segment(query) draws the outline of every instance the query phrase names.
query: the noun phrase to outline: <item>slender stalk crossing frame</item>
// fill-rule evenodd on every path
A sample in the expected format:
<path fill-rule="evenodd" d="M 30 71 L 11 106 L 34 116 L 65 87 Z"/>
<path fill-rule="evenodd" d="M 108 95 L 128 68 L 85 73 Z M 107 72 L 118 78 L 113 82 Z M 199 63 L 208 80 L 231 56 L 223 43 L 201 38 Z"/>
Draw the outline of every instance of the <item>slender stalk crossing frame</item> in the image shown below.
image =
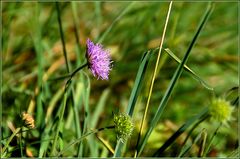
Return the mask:
<path fill-rule="evenodd" d="M 66 146 L 65 150 L 64 148 L 61 152 L 59 152 L 57 156 L 60 156 L 61 155 L 72 146 L 83 140 L 83 139 L 92 134 L 95 134 L 101 131 L 109 129 L 113 129 L 116 127 L 114 126 L 107 126 L 109 127 L 100 128 L 87 133 L 81 136 L 82 137 L 75 140 L 75 141 L 71 143 L 67 146 Z"/>
<path fill-rule="evenodd" d="M 157 124 L 166 106 L 174 88 L 183 70 L 185 63 L 186 63 L 192 49 L 200 33 L 210 14 L 213 8 L 212 4 L 210 3 L 200 24 L 191 42 L 187 51 L 186 52 L 182 61 L 176 70 L 168 87 L 158 107 L 157 111 L 154 116 L 150 124 L 150 126 L 146 133 L 142 142 L 138 148 L 138 156 L 140 156 L 142 151 L 146 144 L 148 139 L 152 132 L 154 128 Z"/>
<path fill-rule="evenodd" d="M 160 59 L 163 43 L 165 38 L 165 34 L 167 29 L 168 22 L 170 15 L 173 1 L 172 3 L 172 0 L 169 4 L 168 12 L 167 15 L 165 24 L 162 36 L 162 38 L 159 45 L 159 49 L 157 59 L 155 66 L 154 72 L 152 77 L 149 93 L 146 106 L 145 108 L 144 115 L 141 122 L 140 130 L 137 141 L 135 155 L 134 157 L 136 157 L 138 152 L 137 153 L 137 148 L 139 144 L 141 137 L 141 136 L 143 132 L 143 126 L 146 119 L 147 114 L 148 110 L 151 97 L 152 93 L 153 87 L 155 80 L 157 72 Z"/>
<path fill-rule="evenodd" d="M 80 128 L 78 112 L 77 108 L 75 107 L 73 95 L 73 88 L 70 86 L 72 77 L 79 71 L 86 66 L 88 65 L 86 64 L 83 65 L 75 70 L 72 74 L 70 74 L 70 77 L 65 86 L 64 101 L 64 102 L 61 113 L 60 112 L 60 117 L 58 122 L 57 129 L 54 139 L 52 148 L 51 152 L 51 156 L 52 156 L 55 150 L 58 137 L 60 130 L 61 123 L 63 119 L 63 116 L 65 111 L 68 94 L 68 90 L 69 86 L 71 89 L 70 96 L 71 102 L 72 100 L 72 105 L 74 112 L 74 121 L 76 129 L 77 135 L 77 137 L 79 137 L 81 136 L 81 132 Z M 62 25 L 59 3 L 57 2 L 56 1 L 56 6 L 58 18 L 59 29 L 62 43 L 64 56 L 67 70 L 68 75 L 70 72 L 70 69 L 67 56 L 67 52 L 66 50 L 64 36 L 63 32 Z M 78 155 L 80 155 L 80 143 L 78 149 L 79 150 Z"/>

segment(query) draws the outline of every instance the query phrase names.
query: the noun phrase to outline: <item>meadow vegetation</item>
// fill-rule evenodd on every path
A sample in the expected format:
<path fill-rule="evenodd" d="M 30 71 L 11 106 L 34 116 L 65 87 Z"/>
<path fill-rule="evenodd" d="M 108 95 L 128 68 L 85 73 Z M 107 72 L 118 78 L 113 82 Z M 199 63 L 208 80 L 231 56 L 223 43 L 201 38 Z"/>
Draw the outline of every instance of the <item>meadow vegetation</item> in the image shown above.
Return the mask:
<path fill-rule="evenodd" d="M 239 156 L 238 127 L 239 84 L 238 73 L 238 44 L 239 40 L 238 23 L 238 2 L 216 2 L 212 3 L 202 2 L 160 2 L 74 2 L 42 2 L 1 2 L 2 8 L 2 46 L 1 63 L 2 67 L 1 106 L 2 119 L 1 124 L 1 157 L 49 157 L 53 156 L 72 157 L 201 157 L 234 157 Z M 87 66 L 77 70 L 71 77 L 70 74 L 83 65 Z M 99 56 L 104 50 L 110 55 Z M 95 46 L 90 47 L 90 43 L 87 39 L 91 40 Z"/>

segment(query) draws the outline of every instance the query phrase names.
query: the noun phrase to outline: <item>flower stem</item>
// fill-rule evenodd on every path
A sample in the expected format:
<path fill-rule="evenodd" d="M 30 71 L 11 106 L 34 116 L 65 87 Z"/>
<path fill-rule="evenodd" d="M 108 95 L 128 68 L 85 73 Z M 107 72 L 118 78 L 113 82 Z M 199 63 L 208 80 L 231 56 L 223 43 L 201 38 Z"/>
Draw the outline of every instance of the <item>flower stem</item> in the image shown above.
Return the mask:
<path fill-rule="evenodd" d="M 75 70 L 70 74 L 65 75 L 58 77 L 50 79 L 48 80 L 51 81 L 59 80 L 67 78 L 73 79 L 71 78 L 79 71 L 85 67 L 88 66 L 88 63 L 86 63 L 84 64 Z"/>
<path fill-rule="evenodd" d="M 88 66 L 88 63 L 84 64 L 78 68 L 69 75 L 69 78 L 65 86 L 67 88 L 71 82 L 72 79 L 75 74 L 82 69 L 87 66 Z"/>
<path fill-rule="evenodd" d="M 70 74 L 70 79 L 79 71 L 85 67 L 88 66 L 88 63 L 86 63 L 84 64 L 75 70 Z"/>

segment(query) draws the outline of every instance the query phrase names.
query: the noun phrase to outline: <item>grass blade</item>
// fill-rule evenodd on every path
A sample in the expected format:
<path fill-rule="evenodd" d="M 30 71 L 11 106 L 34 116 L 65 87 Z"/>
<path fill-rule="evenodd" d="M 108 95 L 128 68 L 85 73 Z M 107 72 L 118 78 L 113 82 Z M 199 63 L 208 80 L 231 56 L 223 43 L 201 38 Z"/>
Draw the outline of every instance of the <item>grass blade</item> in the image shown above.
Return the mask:
<path fill-rule="evenodd" d="M 185 54 L 183 59 L 181 63 L 176 70 L 172 79 L 159 105 L 158 109 L 153 118 L 150 124 L 150 128 L 147 131 L 146 135 L 145 135 L 141 145 L 138 149 L 138 156 L 140 155 L 143 150 L 151 133 L 159 120 L 165 108 L 172 93 L 173 89 L 175 86 L 183 70 L 183 68 L 185 64 L 186 63 L 192 49 L 201 31 L 209 16 L 213 8 L 212 5 L 209 5 L 201 22 L 189 47 L 186 53 Z"/>
<path fill-rule="evenodd" d="M 93 114 L 91 116 L 91 120 L 89 120 L 88 124 L 86 125 L 92 129 L 96 129 L 95 128 L 98 122 L 99 118 L 101 114 L 102 111 L 103 113 L 103 110 L 106 104 L 106 101 L 109 95 L 110 91 L 111 90 L 108 89 L 104 90 L 99 100 L 95 110 Z M 94 141 L 94 136 L 91 136 L 87 139 L 89 140 L 90 148 L 92 152 L 91 155 L 92 157 L 97 156 L 98 156 L 98 148 L 99 150 L 98 141 L 97 143 L 95 139 Z"/>
<path fill-rule="evenodd" d="M 199 120 L 201 121 L 202 119 L 206 119 L 208 116 L 208 108 L 204 108 L 206 109 L 203 109 L 200 113 L 195 116 L 194 116 L 190 119 L 177 130 L 163 145 L 155 152 L 153 156 L 157 157 L 161 155 L 164 151 L 165 150 L 182 134 L 184 132 L 194 123 Z"/>
<path fill-rule="evenodd" d="M 17 128 L 10 137 L 7 142 L 3 148 L 1 152 L 1 154 L 2 152 L 1 157 L 3 153 L 4 156 L 4 153 L 8 147 L 8 146 L 12 140 L 16 135 L 16 133 L 17 135 L 19 131 L 20 133 L 21 128 Z"/>
<path fill-rule="evenodd" d="M 96 136 L 101 142 L 107 150 L 111 152 L 113 154 L 114 154 L 114 150 L 113 149 L 109 143 L 109 142 L 105 140 L 101 137 L 96 134 Z"/>
<path fill-rule="evenodd" d="M 97 26 L 101 26 L 102 20 L 102 15 L 101 17 L 102 12 L 101 14 L 101 8 L 102 2 L 100 1 L 96 1 L 95 4 L 95 10 L 96 20 L 96 24 Z M 95 39 L 98 39 L 100 31 L 100 28 L 97 28 L 97 32 L 96 35 L 97 33 L 97 38 Z"/>
<path fill-rule="evenodd" d="M 137 99 L 138 95 L 139 95 L 142 84 L 142 81 L 144 77 L 148 64 L 150 58 L 152 54 L 152 52 L 150 51 L 147 52 L 143 54 L 145 55 L 143 55 L 141 63 L 139 67 L 137 75 L 135 81 L 130 97 L 127 110 L 127 114 L 130 116 L 134 115 L 133 114 L 134 109 Z"/>
<path fill-rule="evenodd" d="M 61 126 L 62 121 L 63 123 L 63 118 L 65 110 L 67 103 L 68 94 L 68 90 L 65 90 L 63 103 L 61 109 L 61 111 L 59 115 L 59 121 L 58 121 L 56 133 L 54 139 L 52 148 L 50 156 L 54 156 L 54 153 L 56 150 L 57 141 L 58 139 Z"/>
<path fill-rule="evenodd" d="M 39 18 L 41 7 L 39 4 L 36 4 L 35 14 L 33 18 L 34 18 L 31 24 L 34 29 L 34 31 L 30 34 L 32 34 L 32 38 L 34 43 L 34 47 L 36 54 L 37 58 L 38 70 L 37 74 L 38 78 L 37 83 L 37 88 L 39 91 L 40 92 L 35 94 L 37 94 L 37 105 L 36 110 L 37 108 L 36 117 L 36 125 L 37 127 L 41 127 L 41 123 L 43 123 L 44 119 L 43 115 L 41 114 L 45 114 L 43 112 L 43 106 L 42 102 L 43 94 L 42 90 L 43 86 L 43 65 L 43 52 L 41 39 L 42 37 L 41 29 L 41 25 L 39 19 Z"/>
<path fill-rule="evenodd" d="M 73 17 L 74 29 L 74 33 L 76 41 L 76 58 L 77 56 L 76 60 L 77 58 L 76 62 L 77 66 L 81 65 L 83 63 L 84 59 L 84 57 L 79 55 L 82 55 L 80 54 L 81 50 L 80 42 L 79 29 L 78 30 L 79 26 L 79 23 L 77 11 L 78 9 L 78 4 L 80 3 L 73 1 L 71 1 L 71 6 Z"/>
<path fill-rule="evenodd" d="M 237 148 L 226 157 L 233 158 L 239 158 L 240 156 L 240 147 Z"/>
<path fill-rule="evenodd" d="M 45 141 L 47 142 L 40 142 L 40 146 L 39 151 L 38 158 L 40 158 L 44 157 L 44 153 L 46 153 L 50 142 L 50 140 Z M 45 128 L 43 132 L 41 137 L 41 141 L 43 141 L 51 137 L 50 136 L 49 134 L 52 126 L 52 123 L 48 123 L 47 127 Z"/>
<path fill-rule="evenodd" d="M 211 116 L 207 115 L 205 116 L 198 121 L 198 122 L 194 124 L 192 128 L 189 130 L 188 134 L 185 139 L 182 145 L 184 146 L 191 135 L 193 131 L 194 131 L 197 126 L 209 117 Z"/>
<path fill-rule="evenodd" d="M 68 149 L 72 146 L 81 141 L 87 137 L 92 134 L 95 134 L 101 131 L 109 129 L 113 129 L 115 127 L 113 126 L 108 126 L 110 127 L 101 128 L 94 130 L 91 131 L 83 135 L 79 138 L 75 140 L 75 141 L 71 143 L 67 146 L 65 147 L 67 148 L 65 148 L 56 155 L 59 156 L 61 155 Z"/>
<path fill-rule="evenodd" d="M 202 133 L 202 140 L 201 140 L 199 152 L 198 157 L 203 157 L 203 153 L 205 149 L 206 140 L 207 138 L 207 133 L 205 128 L 204 131 Z"/>
<path fill-rule="evenodd" d="M 63 32 L 61 17 L 60 10 L 59 2 L 56 2 L 57 15 L 59 27 L 60 34 L 62 43 L 63 50 L 65 62 L 67 70 L 67 74 L 68 73 L 70 72 L 69 65 L 68 61 L 66 48 L 65 45 L 65 40 Z"/>
<path fill-rule="evenodd" d="M 217 134 L 219 130 L 222 125 L 222 123 L 220 123 L 214 132 L 209 142 L 207 147 L 206 148 L 206 149 L 203 155 L 205 157 L 209 152 L 212 145 L 213 140 L 214 138 Z"/>
<path fill-rule="evenodd" d="M 193 145 L 197 143 L 203 136 L 204 138 L 204 135 L 206 135 L 205 129 L 203 129 L 195 138 L 193 142 L 189 145 L 185 145 L 180 153 L 178 157 L 184 157 L 185 154 L 191 149 Z"/>
<path fill-rule="evenodd" d="M 70 69 L 71 66 L 69 62 L 68 64 L 68 58 L 67 56 L 66 45 L 63 30 L 62 25 L 61 14 L 60 5 L 59 7 L 59 2 L 56 2 L 56 6 L 57 14 L 59 29 L 62 45 L 63 52 L 66 66 L 67 72 L 69 74 L 71 70 Z M 78 110 L 75 104 L 73 94 L 74 91 L 72 86 L 71 85 L 71 90 L 70 95 L 71 105 L 74 111 L 74 121 L 75 127 L 77 134 L 78 139 L 81 135 L 80 121 L 79 119 Z M 74 21 L 75 27 L 75 34 L 76 40 L 78 44 L 79 45 L 79 41 L 78 32 L 76 28 L 77 23 L 76 21 L 76 17 L 75 17 Z M 78 149 L 78 156 L 82 155 L 81 154 L 81 149 L 79 144 Z M 80 49 L 80 48 L 78 45 L 78 49 Z M 76 12 L 73 11 L 73 13 L 76 13 Z M 73 15 L 77 16 L 75 14 Z"/>
<path fill-rule="evenodd" d="M 114 20 L 112 23 L 107 29 L 100 37 L 97 41 L 98 43 L 102 43 L 106 36 L 111 30 L 112 28 L 115 24 L 116 23 L 126 14 L 129 9 L 133 6 L 134 2 L 129 2 L 131 3 L 127 4 L 126 8 L 125 6 L 124 8 L 120 13 Z"/>
<path fill-rule="evenodd" d="M 84 91 L 83 96 L 84 102 L 83 100 L 84 104 L 84 120 L 82 134 L 83 136 L 87 131 L 87 129 L 90 123 L 89 121 L 90 117 L 89 101 L 91 86 L 91 84 L 89 76 L 84 72 L 82 72 L 85 77 L 83 78 L 84 84 Z M 96 153 L 96 151 L 94 151 L 95 145 L 93 143 L 93 138 L 90 138 L 88 143 L 89 145 L 91 154 L 94 153 Z M 83 148 L 83 144 L 84 143 L 80 142 L 81 147 Z"/>
<path fill-rule="evenodd" d="M 141 63 L 138 70 L 137 74 L 132 91 L 130 97 L 128 104 L 127 113 L 130 117 L 131 115 L 132 117 L 133 113 L 137 99 L 137 98 L 139 94 L 141 89 L 142 83 L 147 67 L 149 60 L 152 54 L 152 51 L 148 51 L 146 52 L 145 52 L 142 58 Z M 116 146 L 115 149 L 114 157 L 118 157 L 121 156 L 121 150 L 123 146 L 123 144 L 122 143 L 118 141 Z"/>
<path fill-rule="evenodd" d="M 23 144 L 22 146 L 23 139 L 22 141 L 23 136 L 22 131 L 22 127 L 20 131 L 19 141 L 20 145 L 19 143 L 20 147 L 21 157 L 25 157 L 23 155 Z"/>
<path fill-rule="evenodd" d="M 95 109 L 94 113 L 91 118 L 91 128 L 94 129 L 95 129 L 96 126 L 99 119 L 99 117 L 101 113 L 101 111 L 102 113 L 105 105 L 106 105 L 106 101 L 109 95 L 110 91 L 111 90 L 107 89 L 105 90 L 104 90 L 102 94 L 96 107 L 96 111 Z"/>
<path fill-rule="evenodd" d="M 212 91 L 215 89 L 212 87 L 200 77 L 186 65 L 184 65 L 184 69 L 193 76 L 193 78 L 200 82 L 200 84 L 202 84 L 205 88 L 210 90 Z M 169 48 L 166 48 L 165 50 L 168 54 L 172 58 L 177 62 L 178 62 L 180 65 L 181 61 Z"/>
<path fill-rule="evenodd" d="M 153 74 L 151 81 L 151 83 L 149 92 L 147 100 L 147 103 L 145 108 L 144 113 L 140 126 L 140 130 L 137 140 L 136 148 L 135 152 L 135 156 L 136 158 L 138 151 L 137 153 L 137 148 L 141 139 L 141 136 L 143 132 L 143 126 L 145 122 L 146 119 L 149 106 L 151 97 L 152 95 L 153 86 L 155 81 L 156 75 L 159 67 L 159 63 L 161 55 L 162 48 L 165 37 L 165 35 L 167 28 L 168 23 L 171 11 L 173 1 L 172 3 L 172 0 L 169 4 L 168 12 L 167 15 L 164 28 L 163 31 L 162 38 L 159 45 L 159 49 L 157 58 Z"/>

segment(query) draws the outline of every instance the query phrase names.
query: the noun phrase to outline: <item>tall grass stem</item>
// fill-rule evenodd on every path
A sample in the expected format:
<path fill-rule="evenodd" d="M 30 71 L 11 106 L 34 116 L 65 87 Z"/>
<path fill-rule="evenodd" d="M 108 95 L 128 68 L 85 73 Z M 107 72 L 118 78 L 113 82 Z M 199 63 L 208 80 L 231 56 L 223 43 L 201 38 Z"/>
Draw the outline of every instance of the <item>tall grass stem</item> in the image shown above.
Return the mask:
<path fill-rule="evenodd" d="M 185 64 L 196 41 L 204 25 L 207 21 L 208 17 L 209 17 L 211 12 L 213 8 L 212 4 L 210 4 L 207 9 L 205 13 L 193 38 L 185 54 L 181 63 L 177 68 L 166 91 L 158 107 L 157 111 L 154 116 L 150 124 L 150 126 L 146 133 L 142 142 L 139 148 L 138 149 L 138 156 L 140 155 L 147 142 L 148 139 L 152 132 L 154 128 L 157 124 L 167 104 L 170 97 L 177 82 L 183 70 Z"/>
<path fill-rule="evenodd" d="M 70 68 L 69 67 L 67 53 L 65 45 L 64 35 L 62 26 L 61 15 L 60 9 L 59 2 L 56 2 L 57 16 L 59 26 L 59 30 L 61 38 L 63 50 L 64 57 L 67 70 L 67 74 L 68 73 L 70 72 Z"/>
<path fill-rule="evenodd" d="M 164 28 L 161 40 L 159 45 L 159 49 L 157 59 L 155 66 L 154 72 L 152 78 L 149 92 L 146 106 L 144 111 L 144 115 L 141 122 L 139 135 L 138 136 L 136 148 L 135 157 L 137 156 L 137 148 L 141 138 L 141 136 L 143 132 L 143 126 L 146 119 L 147 114 L 148 110 L 151 97 L 154 83 L 156 76 L 157 72 L 160 59 L 161 55 L 162 48 L 165 37 L 165 35 L 167 28 L 168 22 L 170 15 L 173 1 L 172 3 L 172 0 L 169 4 L 168 12 L 167 15 Z"/>

